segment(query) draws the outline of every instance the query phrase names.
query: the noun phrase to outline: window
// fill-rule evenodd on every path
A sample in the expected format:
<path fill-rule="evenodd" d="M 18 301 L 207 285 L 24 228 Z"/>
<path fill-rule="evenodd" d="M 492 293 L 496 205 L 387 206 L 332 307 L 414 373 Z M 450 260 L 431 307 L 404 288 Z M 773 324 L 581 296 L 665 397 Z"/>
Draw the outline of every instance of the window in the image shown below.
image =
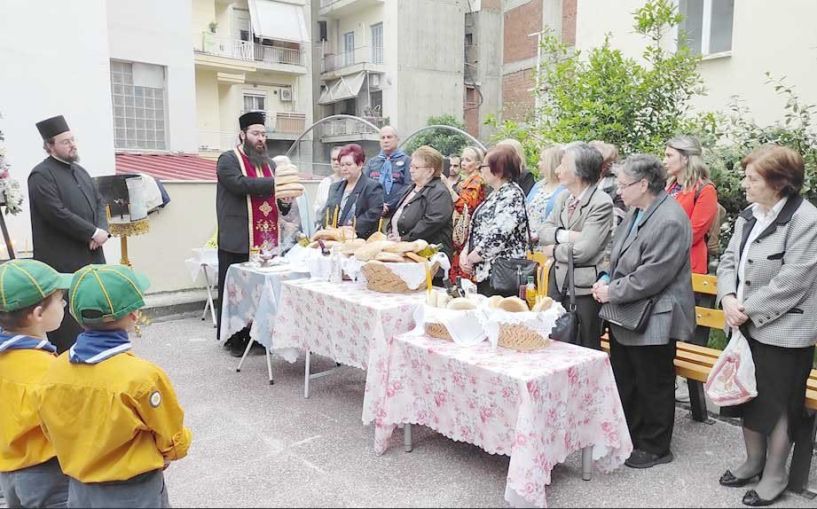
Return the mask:
<path fill-rule="evenodd" d="M 734 5 L 734 0 L 679 0 L 679 11 L 685 18 L 680 27 L 682 33 L 686 36 L 688 44 L 693 53 L 706 55 L 730 51 L 732 47 L 732 40 Z"/>
<path fill-rule="evenodd" d="M 383 34 L 383 23 L 378 23 L 371 26 L 372 63 L 377 64 L 384 64 Z"/>
<path fill-rule="evenodd" d="M 354 44 L 354 32 L 348 32 L 344 34 L 344 65 L 351 65 L 355 63 Z"/>
<path fill-rule="evenodd" d="M 266 96 L 262 94 L 252 93 L 245 93 L 243 97 L 243 112 L 256 111 L 266 111 L 265 104 L 266 100 Z"/>
<path fill-rule="evenodd" d="M 319 40 L 323 42 L 328 40 L 328 31 L 327 22 L 325 21 L 318 21 L 319 33 Z"/>
<path fill-rule="evenodd" d="M 139 63 L 111 61 L 111 78 L 115 149 L 134 149 L 167 150 L 165 92 L 165 67 Z"/>

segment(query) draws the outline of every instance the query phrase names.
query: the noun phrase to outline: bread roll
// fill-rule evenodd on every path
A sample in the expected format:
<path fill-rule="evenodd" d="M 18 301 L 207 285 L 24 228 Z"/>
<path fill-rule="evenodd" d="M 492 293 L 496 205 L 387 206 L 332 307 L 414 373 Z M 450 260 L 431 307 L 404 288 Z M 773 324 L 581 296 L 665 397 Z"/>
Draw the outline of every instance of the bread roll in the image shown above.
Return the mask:
<path fill-rule="evenodd" d="M 297 176 L 299 174 L 298 170 L 296 166 L 292 164 L 284 164 L 286 165 L 277 166 L 275 170 L 275 177 L 280 177 L 293 175 Z"/>
<path fill-rule="evenodd" d="M 393 243 L 389 241 L 384 240 L 382 241 L 368 242 L 354 252 L 355 258 L 361 261 L 367 261 L 372 260 L 386 247 Z"/>
<path fill-rule="evenodd" d="M 408 252 L 414 251 L 414 242 L 397 242 L 392 246 L 386 247 L 385 251 L 393 253 L 398 253 L 400 254 Z"/>
<path fill-rule="evenodd" d="M 334 228 L 327 228 L 325 229 L 319 230 L 312 235 L 311 239 L 312 241 L 323 240 L 339 240 L 339 230 Z"/>
<path fill-rule="evenodd" d="M 355 250 L 364 245 L 366 241 L 363 239 L 356 238 L 354 239 L 346 240 L 341 247 L 341 254 L 353 254 Z"/>
<path fill-rule="evenodd" d="M 275 183 L 277 189 L 285 185 L 299 183 L 300 179 L 297 175 L 286 175 L 284 176 L 275 176 Z"/>
<path fill-rule="evenodd" d="M 533 306 L 532 311 L 536 312 L 540 312 L 547 311 L 551 307 L 553 303 L 553 299 L 549 297 L 543 297 L 540 301 Z"/>
<path fill-rule="evenodd" d="M 497 307 L 506 311 L 511 312 L 524 312 L 529 311 L 529 309 L 526 302 L 521 299 L 517 297 L 505 297 L 498 303 Z"/>
<path fill-rule="evenodd" d="M 489 298 L 488 297 L 487 303 L 490 308 L 497 308 L 499 303 L 503 300 L 503 297 L 499 295 L 495 295 Z"/>
<path fill-rule="evenodd" d="M 469 310 L 476 309 L 477 306 L 471 301 L 465 298 L 460 297 L 452 299 L 445 308 L 453 310 Z"/>
<path fill-rule="evenodd" d="M 384 234 L 380 232 L 374 232 L 366 241 L 367 243 L 371 243 L 377 241 L 382 241 L 387 240 L 387 236 Z"/>
<path fill-rule="evenodd" d="M 405 261 L 402 255 L 395 253 L 384 251 L 382 251 L 375 256 L 375 260 L 384 262 L 397 263 L 401 263 Z"/>
<path fill-rule="evenodd" d="M 297 183 L 289 183 L 275 186 L 276 195 L 281 192 L 292 191 L 298 191 L 302 193 L 306 190 L 303 185 L 296 182 Z"/>

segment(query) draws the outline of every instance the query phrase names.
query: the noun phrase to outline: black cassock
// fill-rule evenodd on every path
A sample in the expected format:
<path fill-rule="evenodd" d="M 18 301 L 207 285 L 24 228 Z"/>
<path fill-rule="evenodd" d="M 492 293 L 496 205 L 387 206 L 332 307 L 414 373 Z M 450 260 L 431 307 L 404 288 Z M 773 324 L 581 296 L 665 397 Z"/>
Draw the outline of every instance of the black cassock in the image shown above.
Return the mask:
<path fill-rule="evenodd" d="M 28 182 L 32 229 L 34 258 L 49 265 L 59 272 L 71 273 L 88 264 L 106 262 L 102 248 L 91 250 L 89 246 L 91 239 L 97 228 L 107 230 L 107 220 L 102 199 L 92 179 L 85 169 L 74 163 L 68 164 L 49 156 L 35 167 L 29 175 Z M 48 334 L 49 340 L 62 352 L 68 349 L 82 330 L 66 309 L 65 317 L 59 329 Z"/>

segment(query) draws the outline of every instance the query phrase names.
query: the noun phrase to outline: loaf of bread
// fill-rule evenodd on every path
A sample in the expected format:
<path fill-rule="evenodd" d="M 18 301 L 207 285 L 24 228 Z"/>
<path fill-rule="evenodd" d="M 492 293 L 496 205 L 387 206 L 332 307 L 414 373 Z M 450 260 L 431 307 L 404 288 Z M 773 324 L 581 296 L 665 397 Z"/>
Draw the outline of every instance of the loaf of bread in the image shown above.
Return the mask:
<path fill-rule="evenodd" d="M 531 310 L 535 312 L 540 312 L 547 311 L 551 307 L 553 303 L 553 299 L 549 297 L 542 297 L 540 301 L 535 304 Z"/>
<path fill-rule="evenodd" d="M 477 307 L 475 303 L 465 298 L 459 297 L 450 300 L 446 306 L 447 309 L 454 310 L 471 310 Z"/>
<path fill-rule="evenodd" d="M 505 297 L 498 303 L 497 308 L 510 312 L 523 312 L 530 311 L 525 301 L 517 297 Z"/>
<path fill-rule="evenodd" d="M 378 261 L 384 262 L 395 263 L 401 263 L 405 261 L 404 257 L 397 253 L 390 252 L 382 251 L 376 255 L 374 259 Z"/>
<path fill-rule="evenodd" d="M 289 184 L 299 184 L 300 178 L 296 175 L 288 175 L 284 176 L 279 176 L 275 178 L 276 189 L 280 189 L 283 186 Z"/>
<path fill-rule="evenodd" d="M 276 178 L 288 176 L 298 176 L 298 170 L 296 166 L 292 164 L 285 164 L 280 166 L 277 166 L 274 173 Z"/>
<path fill-rule="evenodd" d="M 401 241 L 403 242 L 398 242 L 393 245 L 386 248 L 385 251 L 393 253 L 398 253 L 400 254 L 414 251 L 414 242 L 409 242 Z"/>
<path fill-rule="evenodd" d="M 358 248 L 354 253 L 356 259 L 360 261 L 367 261 L 375 259 L 375 257 L 387 247 L 393 243 L 393 242 L 385 240 L 369 242 Z"/>
<path fill-rule="evenodd" d="M 489 298 L 488 297 L 487 303 L 490 308 L 497 308 L 499 304 L 503 299 L 503 297 L 499 295 L 495 295 Z"/>
<path fill-rule="evenodd" d="M 373 233 L 366 241 L 367 243 L 371 243 L 376 241 L 380 241 L 387 240 L 387 236 L 381 232 L 377 232 Z"/>
<path fill-rule="evenodd" d="M 340 250 L 341 254 L 353 254 L 357 249 L 365 244 L 365 239 L 356 238 L 354 239 L 346 240 L 341 246 Z"/>
<path fill-rule="evenodd" d="M 418 239 L 411 243 L 412 245 L 413 243 L 413 248 L 408 250 L 409 251 L 417 253 L 427 248 L 429 245 L 427 241 L 420 239 Z"/>

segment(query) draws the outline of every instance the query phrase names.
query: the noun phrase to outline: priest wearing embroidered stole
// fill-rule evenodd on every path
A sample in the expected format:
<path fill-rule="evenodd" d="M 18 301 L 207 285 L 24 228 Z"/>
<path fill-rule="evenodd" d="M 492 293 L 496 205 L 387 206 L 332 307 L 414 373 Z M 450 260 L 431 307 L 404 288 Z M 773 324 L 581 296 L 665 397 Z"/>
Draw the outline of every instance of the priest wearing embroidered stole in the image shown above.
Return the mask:
<path fill-rule="evenodd" d="M 94 182 L 87 171 L 78 164 L 79 158 L 76 141 L 64 117 L 60 115 L 38 122 L 36 126 L 43 140 L 43 147 L 49 156 L 33 168 L 28 178 L 28 189 L 31 208 L 31 218 L 33 245 L 33 258 L 50 266 L 61 273 L 72 273 L 85 265 L 106 263 L 102 246 L 109 238 L 106 212 L 102 198 Z M 56 346 L 59 353 L 66 351 L 75 341 L 82 329 L 69 313 L 65 313 L 62 323 L 58 329 L 48 333 L 48 340 Z"/>
<path fill-rule="evenodd" d="M 248 262 L 251 250 L 264 248 L 274 250 L 279 246 L 280 239 L 278 223 L 280 215 L 288 212 L 292 201 L 291 197 L 276 200 L 274 178 L 275 163 L 268 157 L 266 143 L 265 112 L 253 111 L 239 116 L 239 145 L 233 149 L 222 153 L 217 162 L 217 192 L 216 203 L 218 227 L 218 257 L 219 265 L 218 296 L 219 308 L 217 337 L 221 339 L 221 310 L 223 303 L 226 274 L 230 264 Z M 245 329 L 226 340 L 225 345 L 240 356 L 250 337 Z"/>

